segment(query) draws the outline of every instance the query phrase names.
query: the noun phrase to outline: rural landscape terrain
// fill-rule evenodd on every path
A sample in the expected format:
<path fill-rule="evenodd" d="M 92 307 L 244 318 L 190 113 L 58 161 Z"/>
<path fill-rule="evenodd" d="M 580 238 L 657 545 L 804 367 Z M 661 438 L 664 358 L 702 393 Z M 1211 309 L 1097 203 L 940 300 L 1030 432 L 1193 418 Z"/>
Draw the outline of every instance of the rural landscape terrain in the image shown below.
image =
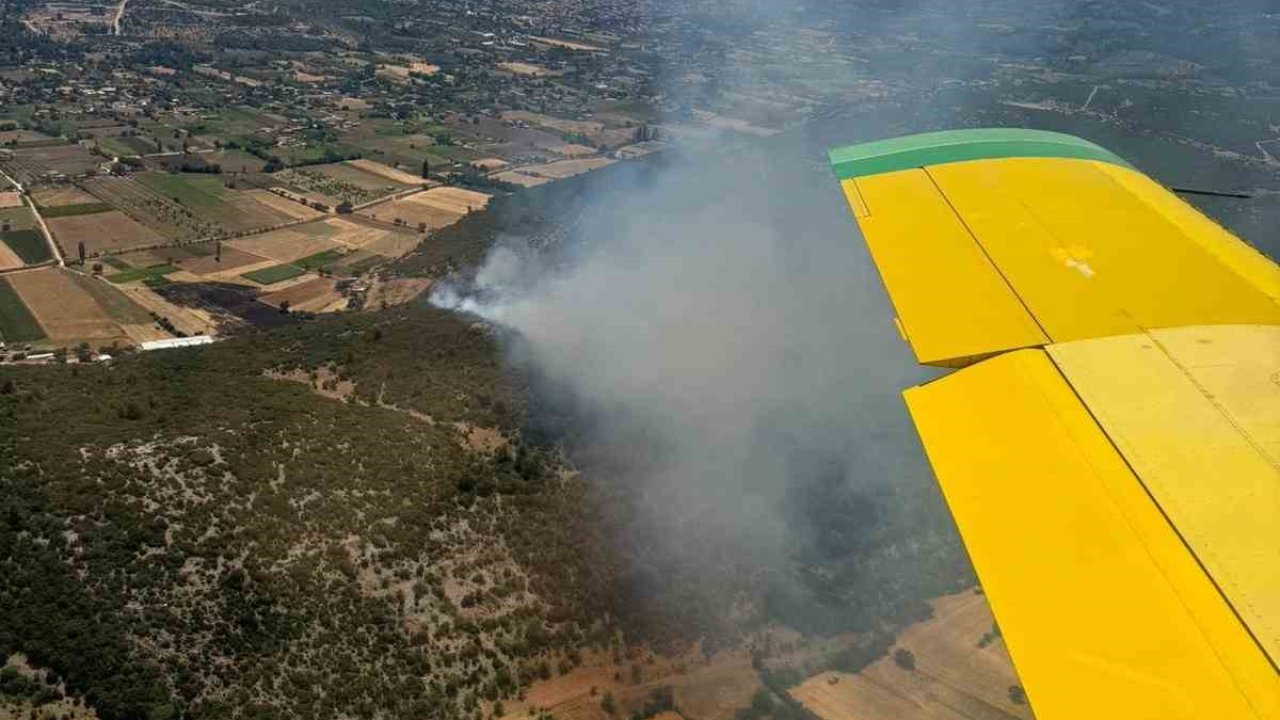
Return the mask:
<path fill-rule="evenodd" d="M 895 392 L 915 371 L 824 161 L 827 147 L 949 127 L 1022 126 L 1071 132 L 1111 148 L 1273 258 L 1280 254 L 1280 17 L 1268 3 L 932 2 L 791 3 L 762 0 L 445 0 L 333 2 L 326 0 L 0 0 L 0 719 L 427 718 L 557 720 L 1012 720 L 1034 716 Z M 506 306 L 484 293 L 524 291 Z M 507 314 L 468 312 L 483 301 Z"/>

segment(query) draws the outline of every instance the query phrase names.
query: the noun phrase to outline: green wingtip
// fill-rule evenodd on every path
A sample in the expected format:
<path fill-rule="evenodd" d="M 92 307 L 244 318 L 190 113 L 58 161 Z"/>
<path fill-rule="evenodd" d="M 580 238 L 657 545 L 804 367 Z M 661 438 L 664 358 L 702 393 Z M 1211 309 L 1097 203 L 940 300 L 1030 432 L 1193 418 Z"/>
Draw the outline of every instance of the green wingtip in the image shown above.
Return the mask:
<path fill-rule="evenodd" d="M 836 148 L 829 151 L 829 160 L 836 175 L 840 180 L 926 166 L 980 159 L 1030 157 L 1056 157 L 1095 160 L 1130 167 L 1129 163 L 1103 147 L 1077 137 L 1057 132 L 1014 128 L 983 128 L 933 132 L 899 137 Z"/>

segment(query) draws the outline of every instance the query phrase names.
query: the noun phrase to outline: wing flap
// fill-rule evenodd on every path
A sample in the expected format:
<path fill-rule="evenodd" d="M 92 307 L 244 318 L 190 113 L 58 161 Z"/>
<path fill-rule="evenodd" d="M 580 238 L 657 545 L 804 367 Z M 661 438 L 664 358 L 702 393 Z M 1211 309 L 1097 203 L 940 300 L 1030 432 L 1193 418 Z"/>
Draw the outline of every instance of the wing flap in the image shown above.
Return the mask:
<path fill-rule="evenodd" d="M 1280 446 L 1280 388 L 1274 379 L 1280 374 L 1280 326 L 1208 326 L 1159 331 L 1140 335 L 1103 338 L 1050 346 L 1047 351 L 1158 505 L 1275 665 L 1280 657 L 1280 466 L 1266 449 Z"/>
<path fill-rule="evenodd" d="M 1266 658 L 1044 351 L 1026 350 L 1006 353 L 905 393 L 907 403 L 1038 718 L 1265 718 L 1280 708 L 1280 689 Z"/>

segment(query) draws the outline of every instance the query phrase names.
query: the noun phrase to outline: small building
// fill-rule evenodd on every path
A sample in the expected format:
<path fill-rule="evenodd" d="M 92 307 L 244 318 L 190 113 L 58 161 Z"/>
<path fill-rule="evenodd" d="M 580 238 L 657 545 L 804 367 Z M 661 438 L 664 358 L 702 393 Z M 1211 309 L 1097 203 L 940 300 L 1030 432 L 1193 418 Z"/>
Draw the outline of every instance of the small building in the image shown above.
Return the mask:
<path fill-rule="evenodd" d="M 141 342 L 139 346 L 141 350 L 146 351 L 179 348 L 212 344 L 216 340 L 211 336 L 203 335 L 195 336 L 165 339 L 164 340 L 148 341 Z"/>

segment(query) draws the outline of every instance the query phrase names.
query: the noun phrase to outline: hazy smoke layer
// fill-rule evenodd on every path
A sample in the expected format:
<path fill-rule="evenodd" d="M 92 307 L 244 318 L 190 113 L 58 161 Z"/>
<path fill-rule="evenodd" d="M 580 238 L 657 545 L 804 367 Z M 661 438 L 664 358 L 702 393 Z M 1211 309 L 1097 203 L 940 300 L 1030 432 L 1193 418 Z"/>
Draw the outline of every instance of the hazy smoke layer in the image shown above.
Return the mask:
<path fill-rule="evenodd" d="M 562 398 L 572 398 L 573 454 L 592 474 L 627 486 L 637 501 L 625 544 L 645 567 L 636 584 L 679 582 L 715 584 L 718 571 L 748 574 L 843 558 L 865 543 L 886 512 L 879 488 L 907 478 L 913 487 L 927 486 L 927 472 L 896 391 L 921 377 L 892 327 L 892 315 L 834 182 L 818 162 L 776 164 L 763 176 L 771 152 L 805 158 L 799 147 L 775 145 L 769 149 L 690 158 L 657 172 L 657 183 L 615 177 L 608 190 L 591 200 L 571 244 L 540 255 L 511 242 L 494 251 L 467 291 L 445 285 L 432 296 L 437 304 L 467 310 L 516 332 L 512 350 Z M 682 571 L 698 575 L 676 580 Z"/>

